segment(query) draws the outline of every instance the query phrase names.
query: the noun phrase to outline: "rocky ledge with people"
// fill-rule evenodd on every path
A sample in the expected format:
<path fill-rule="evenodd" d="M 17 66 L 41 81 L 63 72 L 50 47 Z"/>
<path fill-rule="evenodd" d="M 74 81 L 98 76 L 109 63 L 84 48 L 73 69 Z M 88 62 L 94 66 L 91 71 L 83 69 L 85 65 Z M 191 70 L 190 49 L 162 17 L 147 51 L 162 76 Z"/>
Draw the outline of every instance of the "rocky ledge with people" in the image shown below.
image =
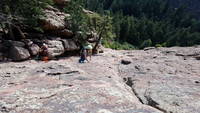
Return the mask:
<path fill-rule="evenodd" d="M 78 56 L 64 57 L 58 60 L 53 60 L 46 62 L 33 60 L 29 60 L 22 62 L 9 62 L 0 64 L 0 112 L 5 113 L 79 113 L 77 112 L 86 113 L 199 113 L 200 105 L 199 93 L 200 91 L 200 65 L 198 57 L 200 54 L 200 48 L 198 45 L 193 47 L 183 47 L 161 48 L 156 48 L 140 50 L 113 50 L 104 48 L 104 52 L 93 56 L 91 62 L 81 64 L 78 62 L 79 58 Z"/>

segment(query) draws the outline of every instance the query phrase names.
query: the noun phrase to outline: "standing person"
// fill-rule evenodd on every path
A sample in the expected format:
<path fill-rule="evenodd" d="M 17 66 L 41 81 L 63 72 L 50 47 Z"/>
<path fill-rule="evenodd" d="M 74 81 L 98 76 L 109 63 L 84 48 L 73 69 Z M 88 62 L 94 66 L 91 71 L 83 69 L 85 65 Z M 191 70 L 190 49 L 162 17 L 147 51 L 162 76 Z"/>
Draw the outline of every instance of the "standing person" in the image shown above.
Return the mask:
<path fill-rule="evenodd" d="M 93 49 L 92 45 L 88 44 L 88 45 L 84 47 L 87 51 L 87 58 L 89 56 L 90 57 L 90 61 L 91 61 L 92 51 L 92 47 Z"/>

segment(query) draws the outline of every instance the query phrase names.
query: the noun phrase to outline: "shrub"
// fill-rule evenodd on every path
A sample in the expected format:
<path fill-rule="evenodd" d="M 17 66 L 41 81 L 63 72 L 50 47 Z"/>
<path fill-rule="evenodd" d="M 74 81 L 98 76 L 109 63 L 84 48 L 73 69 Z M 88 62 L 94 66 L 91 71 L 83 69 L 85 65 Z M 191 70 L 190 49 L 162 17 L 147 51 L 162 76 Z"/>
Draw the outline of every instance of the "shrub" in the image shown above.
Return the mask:
<path fill-rule="evenodd" d="M 151 39 L 150 39 L 143 41 L 143 42 L 140 47 L 142 49 L 146 47 L 148 47 L 152 46 L 152 42 Z"/>

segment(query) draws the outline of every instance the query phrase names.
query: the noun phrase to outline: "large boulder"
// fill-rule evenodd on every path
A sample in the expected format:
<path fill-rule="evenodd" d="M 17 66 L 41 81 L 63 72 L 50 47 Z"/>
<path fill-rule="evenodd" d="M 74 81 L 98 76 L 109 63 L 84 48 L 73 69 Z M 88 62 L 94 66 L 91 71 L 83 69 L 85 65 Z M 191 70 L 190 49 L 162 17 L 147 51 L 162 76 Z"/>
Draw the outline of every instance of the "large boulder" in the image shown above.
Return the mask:
<path fill-rule="evenodd" d="M 23 40 L 22 40 L 26 46 L 31 46 L 33 43 L 34 42 L 29 39 L 25 39 Z"/>
<path fill-rule="evenodd" d="M 34 56 L 39 54 L 40 48 L 38 45 L 34 44 L 33 44 L 28 47 L 28 48 L 31 55 Z"/>
<path fill-rule="evenodd" d="M 61 41 L 53 40 L 49 40 L 47 41 L 48 51 L 49 57 L 53 57 L 57 56 L 62 55 L 65 51 L 64 47 Z"/>
<path fill-rule="evenodd" d="M 74 40 L 70 39 L 63 39 L 61 40 L 64 46 L 65 51 L 73 51 L 81 49 L 80 48 L 76 43 Z"/>
<path fill-rule="evenodd" d="M 20 61 L 28 59 L 30 56 L 30 54 L 28 50 L 22 47 L 21 47 L 14 46 L 10 48 L 9 53 L 10 54 L 8 54 L 11 59 L 15 61 Z"/>
<path fill-rule="evenodd" d="M 49 33 L 53 34 L 52 35 L 60 37 L 65 39 L 69 39 L 73 37 L 74 33 L 71 31 L 67 29 L 62 29 L 64 30 L 56 30 L 55 32 L 55 30 Z"/>
<path fill-rule="evenodd" d="M 65 29 L 57 32 L 58 34 L 58 36 L 65 38 L 69 38 L 73 36 L 73 32 L 67 29 Z"/>
<path fill-rule="evenodd" d="M 25 43 L 18 41 L 14 41 L 8 40 L 4 42 L 3 45 L 7 47 L 15 46 L 20 47 L 25 47 Z"/>
<path fill-rule="evenodd" d="M 70 16 L 70 15 L 59 11 L 59 10 L 54 8 L 50 6 L 48 8 L 44 10 L 45 17 L 44 17 L 40 19 L 41 21 L 42 26 L 43 30 L 47 31 L 62 30 L 67 26 L 65 20 L 65 18 Z"/>
<path fill-rule="evenodd" d="M 24 39 L 23 41 L 25 44 L 31 55 L 34 56 L 39 54 L 40 48 L 37 44 L 34 44 L 32 40 L 28 39 Z"/>

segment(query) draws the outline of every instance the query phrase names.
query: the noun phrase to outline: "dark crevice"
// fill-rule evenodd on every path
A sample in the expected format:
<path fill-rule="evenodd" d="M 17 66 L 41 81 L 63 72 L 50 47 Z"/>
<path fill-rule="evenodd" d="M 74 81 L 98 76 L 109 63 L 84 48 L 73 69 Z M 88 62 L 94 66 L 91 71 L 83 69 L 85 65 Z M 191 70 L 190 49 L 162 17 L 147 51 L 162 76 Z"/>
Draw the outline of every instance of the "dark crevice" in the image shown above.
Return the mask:
<path fill-rule="evenodd" d="M 163 109 L 158 106 L 159 104 L 155 101 L 149 96 L 145 96 L 147 95 L 143 96 L 146 98 L 147 102 L 146 106 L 147 105 L 148 105 L 161 111 L 164 113 L 167 113 L 167 111 Z"/>
<path fill-rule="evenodd" d="M 136 92 L 134 88 L 132 88 L 132 90 L 135 95 L 142 104 L 144 104 L 144 103 L 141 98 L 140 98 L 138 93 Z"/>
<path fill-rule="evenodd" d="M 138 94 L 133 87 L 134 85 L 133 81 L 131 77 L 126 77 L 128 78 L 123 78 L 124 82 L 130 87 L 131 87 L 132 90 L 134 94 L 143 105 L 144 103 L 141 98 L 140 98 Z"/>
<path fill-rule="evenodd" d="M 148 103 L 143 102 L 143 101 L 140 97 L 138 93 L 136 92 L 134 88 L 134 84 L 132 78 L 130 77 L 126 77 L 128 78 L 123 78 L 124 82 L 130 87 L 131 87 L 134 94 L 142 104 L 150 106 L 164 113 L 167 113 L 167 111 L 157 106 L 160 105 L 149 96 L 143 96 L 146 98 L 147 102 Z"/>
<path fill-rule="evenodd" d="M 59 72 L 55 73 L 48 73 L 47 75 L 51 76 L 55 76 L 64 74 L 68 74 L 79 73 L 79 71 L 69 71 L 71 72 L 61 73 Z"/>

